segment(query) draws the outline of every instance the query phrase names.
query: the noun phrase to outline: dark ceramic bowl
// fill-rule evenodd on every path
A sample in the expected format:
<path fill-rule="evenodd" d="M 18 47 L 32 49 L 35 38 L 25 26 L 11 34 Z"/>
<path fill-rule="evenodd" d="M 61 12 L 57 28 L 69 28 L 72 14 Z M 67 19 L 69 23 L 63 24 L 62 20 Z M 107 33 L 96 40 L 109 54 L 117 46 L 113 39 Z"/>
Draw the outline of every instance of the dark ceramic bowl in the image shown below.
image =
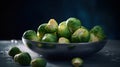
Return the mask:
<path fill-rule="evenodd" d="M 52 57 L 73 57 L 84 56 L 91 55 L 97 52 L 103 48 L 107 41 L 108 40 L 104 40 L 99 42 L 95 42 L 81 43 L 71 43 L 67 44 L 53 43 L 46 43 L 48 42 L 43 43 L 29 40 L 22 37 L 22 40 L 24 44 L 25 45 L 30 49 L 35 52 L 39 53 L 40 54 L 44 56 L 42 57 L 49 57 L 47 58 Z"/>

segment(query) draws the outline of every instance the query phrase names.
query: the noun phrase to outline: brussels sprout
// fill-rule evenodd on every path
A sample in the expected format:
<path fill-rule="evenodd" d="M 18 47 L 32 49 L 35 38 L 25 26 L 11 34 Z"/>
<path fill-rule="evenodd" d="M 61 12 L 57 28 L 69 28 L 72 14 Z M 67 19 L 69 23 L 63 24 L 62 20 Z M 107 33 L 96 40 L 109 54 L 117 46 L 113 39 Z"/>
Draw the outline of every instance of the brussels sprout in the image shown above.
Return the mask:
<path fill-rule="evenodd" d="M 89 42 L 95 42 L 100 41 L 100 39 L 92 33 L 90 33 L 90 38 Z"/>
<path fill-rule="evenodd" d="M 105 37 L 104 31 L 101 26 L 96 25 L 96 26 L 93 27 L 90 31 L 91 35 L 90 36 L 90 42 L 100 41 L 104 39 L 105 39 L 106 35 Z"/>
<path fill-rule="evenodd" d="M 72 65 L 75 67 L 79 67 L 83 65 L 83 60 L 80 58 L 73 58 L 72 61 Z"/>
<path fill-rule="evenodd" d="M 17 47 L 13 47 L 9 50 L 8 54 L 13 57 L 17 54 L 21 53 L 21 50 Z"/>
<path fill-rule="evenodd" d="M 30 65 L 31 59 L 31 55 L 30 57 L 29 53 L 25 52 L 17 54 L 14 56 L 14 58 L 15 62 L 19 63 L 21 65 L 25 66 Z"/>
<path fill-rule="evenodd" d="M 71 33 L 72 33 L 77 30 L 77 29 L 81 27 L 81 21 L 79 19 L 75 18 L 68 18 L 66 22 L 69 29 Z"/>
<path fill-rule="evenodd" d="M 46 32 L 45 28 L 47 24 L 48 23 L 43 23 L 45 24 L 41 24 L 38 28 L 37 33 L 37 37 L 38 35 L 40 42 L 42 38 Z"/>
<path fill-rule="evenodd" d="M 90 37 L 89 31 L 87 29 L 83 28 L 79 28 L 79 29 L 75 31 L 72 35 L 71 40 L 73 42 L 88 42 Z"/>
<path fill-rule="evenodd" d="M 33 59 L 31 62 L 31 66 L 34 67 L 46 67 L 47 63 L 45 59 L 41 58 L 35 58 L 37 59 Z"/>
<path fill-rule="evenodd" d="M 57 42 L 57 36 L 53 34 L 47 33 L 43 36 L 42 41 L 43 42 Z"/>
<path fill-rule="evenodd" d="M 28 30 L 24 32 L 23 37 L 29 40 L 38 41 L 39 39 L 37 36 L 36 32 L 33 30 Z"/>
<path fill-rule="evenodd" d="M 55 19 L 50 19 L 48 23 L 45 28 L 48 33 L 52 33 L 57 32 L 58 26 L 58 24 Z"/>
<path fill-rule="evenodd" d="M 58 43 L 70 43 L 70 42 L 67 38 L 63 37 L 60 37 L 58 41 Z"/>
<path fill-rule="evenodd" d="M 68 28 L 66 24 L 66 21 L 64 21 L 60 23 L 58 27 L 58 35 L 59 37 L 63 37 L 70 38 L 71 34 L 71 33 Z"/>

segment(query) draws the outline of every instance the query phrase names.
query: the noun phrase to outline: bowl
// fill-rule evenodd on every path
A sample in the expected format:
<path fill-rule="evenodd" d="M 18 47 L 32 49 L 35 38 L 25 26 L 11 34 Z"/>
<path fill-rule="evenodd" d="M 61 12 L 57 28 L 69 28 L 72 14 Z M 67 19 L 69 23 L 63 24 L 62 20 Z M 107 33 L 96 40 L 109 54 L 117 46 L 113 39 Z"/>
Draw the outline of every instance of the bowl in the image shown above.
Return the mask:
<path fill-rule="evenodd" d="M 99 51 L 103 48 L 107 41 L 106 39 L 102 41 L 97 42 L 93 42 L 81 43 L 71 43 L 67 44 L 53 43 L 43 42 L 45 43 L 34 41 L 29 40 L 22 37 L 23 44 L 25 45 L 31 50 L 40 54 L 44 57 L 48 58 L 53 57 L 75 57 L 82 56 L 80 57 L 85 56 L 91 55 Z"/>

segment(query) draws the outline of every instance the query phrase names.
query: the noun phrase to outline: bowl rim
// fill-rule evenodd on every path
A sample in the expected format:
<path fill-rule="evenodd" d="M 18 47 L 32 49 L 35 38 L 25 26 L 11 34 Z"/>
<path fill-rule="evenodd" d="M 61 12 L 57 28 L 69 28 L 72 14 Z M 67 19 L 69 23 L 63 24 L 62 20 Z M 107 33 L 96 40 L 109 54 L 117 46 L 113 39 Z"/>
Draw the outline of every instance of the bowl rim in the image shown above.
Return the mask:
<path fill-rule="evenodd" d="M 91 44 L 103 42 L 106 42 L 107 41 L 106 37 L 104 40 L 93 42 L 87 42 L 75 43 L 63 43 L 51 42 L 41 42 L 37 41 L 29 40 L 23 37 L 22 36 L 22 40 L 26 40 L 30 42 L 40 43 L 43 44 L 49 44 L 47 43 L 55 45 L 57 44 L 64 45 L 70 44 L 68 45 L 72 45 L 75 44 L 73 45 L 77 44 L 76 45 L 80 44 L 81 45 L 86 45 L 84 44 L 88 45 L 86 44 Z"/>

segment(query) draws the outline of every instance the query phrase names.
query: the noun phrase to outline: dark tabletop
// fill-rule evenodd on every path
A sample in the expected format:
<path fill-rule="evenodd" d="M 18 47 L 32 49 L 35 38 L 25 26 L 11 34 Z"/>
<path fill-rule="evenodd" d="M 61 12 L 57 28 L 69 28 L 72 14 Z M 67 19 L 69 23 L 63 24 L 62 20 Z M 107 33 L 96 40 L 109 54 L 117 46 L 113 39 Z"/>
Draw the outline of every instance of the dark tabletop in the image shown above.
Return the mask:
<path fill-rule="evenodd" d="M 120 40 L 108 40 L 107 44 L 104 46 L 104 48 L 95 54 L 90 56 L 86 57 L 83 58 L 84 62 L 83 67 L 120 67 Z M 22 67 L 22 66 L 16 63 L 13 61 L 13 60 L 9 55 L 8 57 L 8 52 L 11 47 L 15 46 L 19 47 L 22 51 L 29 52 L 30 56 L 31 54 L 32 59 L 39 57 L 43 57 L 42 56 L 32 51 L 25 46 L 23 44 L 21 40 L 1 40 L 0 43 L 0 67 Z M 50 60 L 46 59 L 48 62 L 46 67 L 72 67 L 71 62 L 70 60 Z M 23 66 L 24 67 L 31 67 L 29 66 Z"/>

